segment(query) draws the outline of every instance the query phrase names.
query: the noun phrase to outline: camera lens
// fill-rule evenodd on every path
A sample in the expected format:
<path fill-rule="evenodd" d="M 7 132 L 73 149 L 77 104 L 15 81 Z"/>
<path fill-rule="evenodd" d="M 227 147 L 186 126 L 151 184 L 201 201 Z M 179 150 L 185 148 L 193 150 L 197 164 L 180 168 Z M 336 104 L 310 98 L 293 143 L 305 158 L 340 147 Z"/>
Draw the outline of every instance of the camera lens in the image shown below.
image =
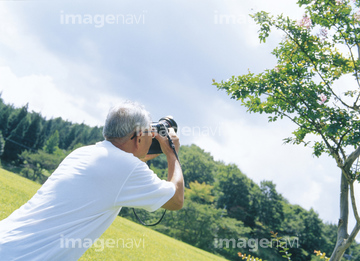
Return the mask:
<path fill-rule="evenodd" d="M 177 132 L 177 127 L 178 127 L 176 122 L 175 121 L 172 116 L 166 116 L 168 117 L 161 118 L 159 121 L 159 122 L 164 124 L 167 128 L 171 128 L 170 127 L 174 128 L 175 132 Z"/>

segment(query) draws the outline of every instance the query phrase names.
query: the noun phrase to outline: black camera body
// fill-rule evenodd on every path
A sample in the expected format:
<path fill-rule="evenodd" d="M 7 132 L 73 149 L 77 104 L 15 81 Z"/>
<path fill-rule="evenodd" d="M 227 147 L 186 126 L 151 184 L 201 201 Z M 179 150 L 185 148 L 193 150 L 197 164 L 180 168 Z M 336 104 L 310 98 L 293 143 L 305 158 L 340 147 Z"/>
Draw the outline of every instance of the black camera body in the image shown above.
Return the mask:
<path fill-rule="evenodd" d="M 153 122 L 151 125 L 152 129 L 155 129 L 158 134 L 164 137 L 168 136 L 168 128 L 173 128 L 177 133 L 177 128 L 178 128 L 177 124 L 173 118 L 172 116 L 162 117 L 158 122 Z M 159 142 L 154 138 L 148 152 L 148 154 L 159 154 L 163 153 L 160 146 Z"/>

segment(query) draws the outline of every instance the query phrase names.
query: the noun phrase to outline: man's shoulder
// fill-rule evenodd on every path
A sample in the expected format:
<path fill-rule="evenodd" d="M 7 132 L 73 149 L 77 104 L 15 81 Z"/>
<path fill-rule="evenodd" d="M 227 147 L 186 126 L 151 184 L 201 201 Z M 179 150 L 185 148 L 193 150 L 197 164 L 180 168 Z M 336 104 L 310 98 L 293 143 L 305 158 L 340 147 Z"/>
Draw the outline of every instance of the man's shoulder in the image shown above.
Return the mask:
<path fill-rule="evenodd" d="M 93 152 L 90 152 L 96 154 L 100 157 L 105 158 L 111 161 L 115 161 L 119 163 L 120 164 L 124 164 L 125 162 L 132 165 L 137 165 L 142 163 L 144 163 L 132 154 L 133 153 L 126 152 L 117 147 L 113 145 L 110 141 L 105 140 L 95 144 L 94 147 L 89 147 L 88 149 Z"/>

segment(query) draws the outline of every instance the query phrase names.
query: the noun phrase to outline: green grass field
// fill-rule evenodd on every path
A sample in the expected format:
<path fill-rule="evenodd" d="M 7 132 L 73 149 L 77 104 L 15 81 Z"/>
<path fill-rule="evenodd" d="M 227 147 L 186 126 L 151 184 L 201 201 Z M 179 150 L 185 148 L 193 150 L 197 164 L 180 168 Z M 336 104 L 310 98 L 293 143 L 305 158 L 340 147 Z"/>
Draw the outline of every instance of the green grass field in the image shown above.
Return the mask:
<path fill-rule="evenodd" d="M 117 217 L 113 223 L 101 237 L 83 256 L 80 260 L 104 260 L 108 261 L 115 260 L 181 260 L 195 260 L 199 261 L 204 260 L 226 260 L 209 253 L 169 237 L 123 218 Z M 40 187 L 40 185 L 17 175 L 0 168 L 0 220 L 5 218 L 22 205 L 33 196 Z"/>

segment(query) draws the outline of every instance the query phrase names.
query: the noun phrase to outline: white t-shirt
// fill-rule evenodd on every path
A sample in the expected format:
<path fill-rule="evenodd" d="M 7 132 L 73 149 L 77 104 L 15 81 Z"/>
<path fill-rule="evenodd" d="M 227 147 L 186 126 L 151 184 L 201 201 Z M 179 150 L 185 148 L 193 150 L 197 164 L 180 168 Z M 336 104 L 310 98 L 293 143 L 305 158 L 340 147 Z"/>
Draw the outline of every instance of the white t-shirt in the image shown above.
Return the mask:
<path fill-rule="evenodd" d="M 134 156 L 119 149 L 106 140 L 91 146 L 82 147 L 69 154 L 49 178 L 31 199 L 7 218 L 0 222 L 0 260 L 4 261 L 13 260 L 78 260 L 94 241 L 101 236 L 114 220 L 123 206 L 128 207 L 142 208 L 151 211 L 157 210 L 175 194 L 175 187 L 173 183 L 161 180 L 150 170 L 146 164 Z"/>

